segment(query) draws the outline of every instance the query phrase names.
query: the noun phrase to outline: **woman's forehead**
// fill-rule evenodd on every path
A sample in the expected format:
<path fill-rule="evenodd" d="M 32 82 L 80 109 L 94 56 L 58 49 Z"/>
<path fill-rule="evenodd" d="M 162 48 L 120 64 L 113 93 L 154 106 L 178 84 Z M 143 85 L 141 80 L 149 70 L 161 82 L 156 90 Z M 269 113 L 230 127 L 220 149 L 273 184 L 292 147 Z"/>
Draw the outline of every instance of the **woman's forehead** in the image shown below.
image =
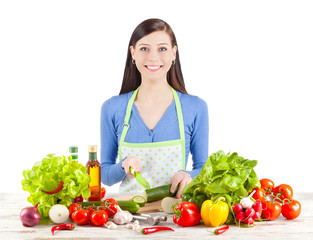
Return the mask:
<path fill-rule="evenodd" d="M 143 45 L 167 45 L 171 46 L 171 41 L 170 37 L 168 33 L 164 31 L 155 31 L 145 36 L 139 40 L 137 41 L 136 46 Z"/>

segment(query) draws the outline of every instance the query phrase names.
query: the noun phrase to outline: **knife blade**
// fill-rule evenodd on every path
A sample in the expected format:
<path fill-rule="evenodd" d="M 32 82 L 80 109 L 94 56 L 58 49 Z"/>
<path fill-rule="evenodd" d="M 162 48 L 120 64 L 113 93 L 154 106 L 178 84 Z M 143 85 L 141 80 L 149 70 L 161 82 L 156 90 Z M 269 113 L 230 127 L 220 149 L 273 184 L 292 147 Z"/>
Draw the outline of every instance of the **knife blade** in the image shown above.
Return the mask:
<path fill-rule="evenodd" d="M 139 173 L 135 172 L 133 168 L 131 167 L 130 166 L 130 171 L 134 176 L 135 177 L 137 182 L 143 187 L 146 189 L 149 189 L 150 187 L 150 185 L 148 181 Z"/>

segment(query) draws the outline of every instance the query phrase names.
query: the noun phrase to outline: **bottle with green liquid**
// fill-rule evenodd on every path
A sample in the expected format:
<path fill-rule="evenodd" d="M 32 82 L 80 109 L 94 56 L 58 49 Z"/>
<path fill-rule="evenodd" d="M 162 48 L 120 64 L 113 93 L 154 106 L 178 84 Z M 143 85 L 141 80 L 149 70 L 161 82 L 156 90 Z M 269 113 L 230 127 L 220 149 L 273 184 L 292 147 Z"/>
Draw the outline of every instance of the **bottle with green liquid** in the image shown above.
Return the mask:
<path fill-rule="evenodd" d="M 78 146 L 70 146 L 69 149 L 70 155 L 74 161 L 78 162 Z M 82 196 L 77 196 L 79 197 L 76 197 L 73 199 L 72 200 L 73 203 L 79 202 L 83 202 L 83 200 Z"/>

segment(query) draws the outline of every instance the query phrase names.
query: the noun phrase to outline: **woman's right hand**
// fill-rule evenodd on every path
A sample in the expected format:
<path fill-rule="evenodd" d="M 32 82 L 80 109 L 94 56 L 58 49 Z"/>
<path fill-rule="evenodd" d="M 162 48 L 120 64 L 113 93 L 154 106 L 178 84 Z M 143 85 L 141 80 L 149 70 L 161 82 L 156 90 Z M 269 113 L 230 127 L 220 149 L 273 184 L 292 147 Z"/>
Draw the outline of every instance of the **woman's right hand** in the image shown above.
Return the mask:
<path fill-rule="evenodd" d="M 130 167 L 132 167 L 133 168 L 135 172 L 140 173 L 141 171 L 140 162 L 138 158 L 133 156 L 128 156 L 122 163 L 122 167 L 126 173 L 130 178 L 134 178 L 134 176 L 130 171 Z"/>

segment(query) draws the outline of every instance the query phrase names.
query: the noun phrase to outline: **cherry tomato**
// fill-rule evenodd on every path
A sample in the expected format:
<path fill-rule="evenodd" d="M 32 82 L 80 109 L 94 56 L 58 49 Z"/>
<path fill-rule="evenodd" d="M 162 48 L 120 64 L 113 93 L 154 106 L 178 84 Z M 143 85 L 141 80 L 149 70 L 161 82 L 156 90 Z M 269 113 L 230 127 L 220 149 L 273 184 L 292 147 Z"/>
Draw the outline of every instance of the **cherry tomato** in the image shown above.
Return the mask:
<path fill-rule="evenodd" d="M 72 220 L 72 216 L 73 212 L 75 212 L 77 210 L 82 208 L 80 204 L 76 203 L 72 203 L 68 208 L 69 212 L 69 216 Z"/>
<path fill-rule="evenodd" d="M 276 202 L 269 202 L 267 201 L 262 203 L 262 209 L 263 207 L 262 215 L 265 219 L 270 221 L 274 220 L 280 216 L 282 208 L 280 204 Z"/>
<path fill-rule="evenodd" d="M 105 211 L 106 211 L 109 217 L 114 216 L 117 211 L 117 208 L 118 204 L 115 199 L 111 198 L 107 199 L 105 199 L 101 205 L 101 206 L 105 207 Z"/>
<path fill-rule="evenodd" d="M 300 205 L 299 201 L 293 199 L 290 203 L 284 204 L 282 207 L 282 214 L 285 218 L 289 219 L 293 219 L 297 218 L 300 214 L 301 212 L 301 203 Z"/>
<path fill-rule="evenodd" d="M 86 225 L 89 221 L 90 214 L 87 210 L 81 209 L 79 209 L 74 212 L 73 212 L 72 216 L 72 220 L 79 225 Z"/>
<path fill-rule="evenodd" d="M 89 212 L 90 215 L 98 208 L 92 205 L 89 206 L 84 209 Z"/>
<path fill-rule="evenodd" d="M 106 222 L 107 224 L 108 218 L 108 213 L 107 215 L 106 211 L 102 210 L 103 211 L 95 211 L 91 214 L 90 218 L 90 222 L 95 226 L 103 226 Z"/>
<path fill-rule="evenodd" d="M 101 198 L 102 200 L 105 196 L 106 190 L 104 187 L 101 187 Z"/>
<path fill-rule="evenodd" d="M 252 197 L 256 200 L 261 200 L 259 201 L 264 202 L 265 200 L 265 190 L 262 188 L 255 188 L 251 191 L 255 190 L 256 191 L 253 195 Z"/>
<path fill-rule="evenodd" d="M 264 178 L 260 180 L 261 187 L 266 190 L 271 189 L 275 188 L 274 187 L 274 182 L 272 180 L 265 178 Z"/>
<path fill-rule="evenodd" d="M 285 198 L 289 198 L 287 199 L 291 200 L 293 196 L 293 190 L 290 185 L 285 184 L 281 184 L 281 185 L 276 186 L 273 190 L 274 195 L 278 197 L 282 200 L 284 200 Z"/>

